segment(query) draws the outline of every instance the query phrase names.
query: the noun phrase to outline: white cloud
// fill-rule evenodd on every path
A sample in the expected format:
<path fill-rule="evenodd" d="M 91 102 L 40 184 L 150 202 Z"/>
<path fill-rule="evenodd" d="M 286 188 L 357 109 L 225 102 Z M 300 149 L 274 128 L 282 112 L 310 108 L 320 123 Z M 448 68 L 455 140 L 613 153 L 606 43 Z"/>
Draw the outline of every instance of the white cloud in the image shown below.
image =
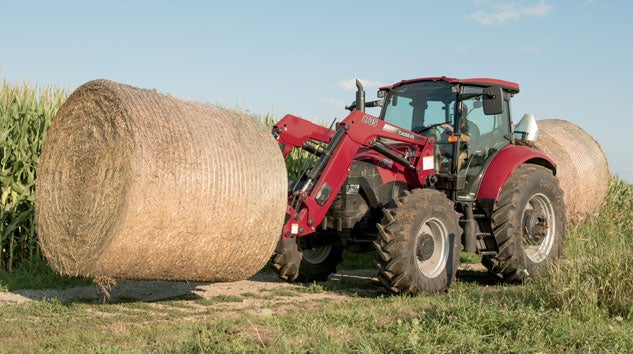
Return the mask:
<path fill-rule="evenodd" d="M 469 19 L 487 26 L 492 25 L 500 25 L 509 21 L 520 21 L 521 19 L 529 17 L 536 18 L 545 16 L 553 11 L 554 7 L 545 3 L 545 0 L 543 0 L 532 6 L 527 6 L 515 3 L 515 2 L 506 3 L 498 2 L 493 3 L 485 10 L 480 10 L 468 15 Z M 483 5 L 483 2 L 477 2 L 478 5 Z"/>
<path fill-rule="evenodd" d="M 355 91 L 356 89 L 355 78 L 347 80 L 343 80 L 338 83 L 338 87 L 346 91 Z M 359 79 L 365 89 L 372 88 L 377 88 L 385 85 L 384 83 L 377 81 L 372 81 L 364 79 Z"/>
<path fill-rule="evenodd" d="M 544 0 L 540 0 L 542 1 L 538 4 L 534 6 L 529 7 L 521 7 L 521 13 L 528 16 L 538 17 L 542 17 L 550 13 L 554 8 L 553 6 L 546 4 Z"/>

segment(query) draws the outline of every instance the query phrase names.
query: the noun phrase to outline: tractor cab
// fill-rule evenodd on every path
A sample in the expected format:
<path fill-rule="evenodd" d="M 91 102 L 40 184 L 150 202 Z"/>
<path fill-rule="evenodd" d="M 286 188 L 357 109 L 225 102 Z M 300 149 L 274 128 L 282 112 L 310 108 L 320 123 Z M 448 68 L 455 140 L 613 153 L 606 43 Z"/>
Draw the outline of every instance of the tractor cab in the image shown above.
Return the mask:
<path fill-rule="evenodd" d="M 437 180 L 434 184 L 435 188 L 450 191 L 458 200 L 475 200 L 481 180 L 482 172 L 492 156 L 512 141 L 509 98 L 520 90 L 515 83 L 491 79 L 473 79 L 459 80 L 443 77 L 408 80 L 380 89 L 378 96 L 383 99 L 380 118 L 387 122 L 433 139 L 435 143 L 435 168 Z"/>

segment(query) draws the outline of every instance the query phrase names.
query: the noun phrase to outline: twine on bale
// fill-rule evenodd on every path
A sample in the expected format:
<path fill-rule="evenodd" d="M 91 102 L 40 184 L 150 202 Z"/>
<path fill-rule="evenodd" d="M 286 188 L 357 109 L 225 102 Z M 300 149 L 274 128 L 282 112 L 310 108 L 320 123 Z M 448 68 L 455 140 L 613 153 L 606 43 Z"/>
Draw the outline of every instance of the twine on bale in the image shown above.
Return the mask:
<path fill-rule="evenodd" d="M 230 281 L 248 278 L 264 266 L 272 253 L 279 238 L 286 208 L 287 176 L 284 161 L 277 143 L 266 128 L 253 117 L 206 104 L 185 101 L 169 96 L 105 80 L 95 80 L 82 85 L 71 95 L 60 109 L 49 131 L 43 148 L 36 185 L 36 222 L 41 248 L 52 267 L 61 274 L 101 279 L 111 278 L 124 279 L 206 281 Z"/>
<path fill-rule="evenodd" d="M 557 165 L 557 175 L 561 187 L 565 193 L 564 200 L 566 205 L 568 222 L 577 223 L 594 214 L 602 204 L 608 192 L 610 175 L 607 159 L 598 142 L 579 126 L 568 121 L 556 119 L 538 120 L 539 134 L 537 140 L 533 142 L 534 146 L 549 155 Z"/>

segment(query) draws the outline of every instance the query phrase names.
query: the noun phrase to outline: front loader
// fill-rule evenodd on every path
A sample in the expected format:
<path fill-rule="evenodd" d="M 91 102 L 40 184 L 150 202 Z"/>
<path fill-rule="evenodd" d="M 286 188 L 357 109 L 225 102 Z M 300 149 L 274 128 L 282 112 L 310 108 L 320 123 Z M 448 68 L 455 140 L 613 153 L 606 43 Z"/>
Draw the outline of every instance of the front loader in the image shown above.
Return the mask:
<path fill-rule="evenodd" d="M 462 250 L 481 254 L 483 263 L 496 277 L 509 282 L 520 282 L 542 273 L 548 263 L 560 257 L 565 229 L 565 209 L 562 192 L 556 178 L 556 164 L 541 151 L 516 143 L 536 136 L 538 131 L 531 115 L 526 115 L 514 130 L 510 110 L 510 98 L 520 91 L 517 83 L 487 78 L 465 79 L 433 77 L 402 81 L 380 89 L 379 100 L 365 103 L 362 85 L 358 82 L 356 100 L 349 108 L 351 113 L 332 130 L 292 115 L 284 116 L 271 130 L 286 157 L 294 149 L 304 149 L 314 156 L 314 163 L 290 187 L 285 221 L 280 241 L 271 260 L 271 265 L 282 279 L 289 281 L 324 280 L 335 271 L 344 250 L 355 252 L 375 251 L 379 279 L 390 292 L 408 294 L 441 292 L 447 290 L 455 275 Z M 365 113 L 365 107 L 380 106 L 382 111 L 378 117 Z"/>

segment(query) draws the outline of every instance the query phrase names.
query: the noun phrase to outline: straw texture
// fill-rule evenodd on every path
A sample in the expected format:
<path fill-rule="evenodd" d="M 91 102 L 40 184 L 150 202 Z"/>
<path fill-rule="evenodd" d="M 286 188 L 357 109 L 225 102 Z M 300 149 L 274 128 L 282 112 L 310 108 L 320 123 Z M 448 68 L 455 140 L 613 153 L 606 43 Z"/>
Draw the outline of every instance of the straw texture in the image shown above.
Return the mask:
<path fill-rule="evenodd" d="M 252 117 L 210 105 L 185 101 L 169 96 L 105 80 L 95 80 L 82 85 L 71 95 L 60 109 L 44 143 L 36 184 L 36 222 L 41 248 L 52 267 L 61 274 L 94 278 L 141 279 L 203 281 L 232 281 L 247 278 L 261 269 L 272 254 L 279 237 L 286 208 L 287 176 L 283 158 L 276 142 L 266 128 Z"/>
<path fill-rule="evenodd" d="M 567 217 L 569 222 L 576 223 L 595 213 L 602 204 L 608 192 L 610 173 L 606 157 L 597 141 L 579 126 L 568 121 L 556 119 L 538 120 L 539 134 L 535 146 L 550 156 L 557 163 L 557 175 L 561 187 L 565 193 L 564 199 L 567 209 Z"/>

